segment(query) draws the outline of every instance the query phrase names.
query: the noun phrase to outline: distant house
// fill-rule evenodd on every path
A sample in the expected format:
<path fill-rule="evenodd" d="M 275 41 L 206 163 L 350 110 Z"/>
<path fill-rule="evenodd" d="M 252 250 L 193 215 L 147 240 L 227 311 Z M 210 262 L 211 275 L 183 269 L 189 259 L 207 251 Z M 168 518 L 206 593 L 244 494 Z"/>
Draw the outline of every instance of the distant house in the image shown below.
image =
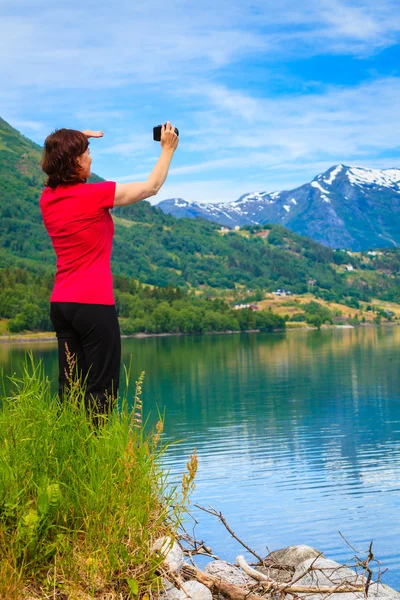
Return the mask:
<path fill-rule="evenodd" d="M 231 230 L 227 227 L 222 226 L 220 229 L 221 232 L 228 232 Z"/>
<path fill-rule="evenodd" d="M 377 256 L 377 252 L 375 251 L 368 251 L 367 254 L 371 256 Z"/>
<path fill-rule="evenodd" d="M 235 304 L 234 307 L 235 311 L 236 310 L 244 309 L 249 307 L 249 305 L 241 304 Z"/>
<path fill-rule="evenodd" d="M 258 306 L 254 304 L 236 304 L 234 307 L 235 310 L 248 309 L 252 309 L 253 311 L 260 310 Z"/>
<path fill-rule="evenodd" d="M 354 269 L 354 267 L 350 264 L 346 265 L 344 265 L 345 270 L 348 271 L 353 271 Z"/>
<path fill-rule="evenodd" d="M 273 292 L 273 296 L 274 295 L 277 297 L 284 297 L 288 296 L 292 294 L 291 291 L 286 290 L 282 289 L 277 289 L 277 290 Z"/>
<path fill-rule="evenodd" d="M 235 231 L 239 231 L 240 230 L 240 226 L 238 225 L 237 224 L 234 228 Z"/>

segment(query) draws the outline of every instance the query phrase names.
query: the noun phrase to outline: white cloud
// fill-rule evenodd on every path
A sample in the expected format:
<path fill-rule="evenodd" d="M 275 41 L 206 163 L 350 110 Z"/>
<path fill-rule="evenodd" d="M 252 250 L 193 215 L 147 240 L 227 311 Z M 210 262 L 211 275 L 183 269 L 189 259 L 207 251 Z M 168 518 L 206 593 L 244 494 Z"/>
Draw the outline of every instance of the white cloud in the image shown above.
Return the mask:
<path fill-rule="evenodd" d="M 13 126 L 18 129 L 25 130 L 30 130 L 34 132 L 43 132 L 45 128 L 45 126 L 42 122 L 38 121 L 26 120 L 21 120 L 15 119 L 17 120 L 13 120 Z"/>
<path fill-rule="evenodd" d="M 237 162 L 242 153 L 244 161 L 247 150 L 256 148 L 267 149 L 272 161 L 283 157 L 306 160 L 311 156 L 351 157 L 360 156 L 372 151 L 381 151 L 399 146 L 397 130 L 393 127 L 400 93 L 400 78 L 393 77 L 373 81 L 353 87 L 329 86 L 324 92 L 255 99 L 221 86 L 211 86 L 196 90 L 196 95 L 204 94 L 199 104 L 207 106 L 207 109 L 194 110 L 197 132 L 201 131 L 200 123 L 204 123 L 202 133 L 196 141 L 190 141 L 190 151 L 229 150 Z"/>
<path fill-rule="evenodd" d="M 162 188 L 157 196 L 151 199 L 153 205 L 161 201 L 167 199 L 180 197 L 188 201 L 203 202 L 226 202 L 238 199 L 241 194 L 238 190 L 237 184 L 228 179 L 208 180 L 194 180 L 187 182 L 174 183 L 173 180 L 168 179 L 166 183 Z M 246 183 L 244 180 L 243 185 L 247 191 Z"/>
<path fill-rule="evenodd" d="M 75 117 L 80 120 L 87 120 L 93 122 L 94 119 L 98 120 L 107 119 L 105 120 L 113 119 L 122 120 L 125 116 L 125 112 L 121 110 L 117 110 L 102 108 L 104 109 L 98 110 L 89 109 L 85 110 L 79 110 L 75 113 Z"/>
<path fill-rule="evenodd" d="M 160 0 L 153 0 L 143 4 L 129 4 L 117 0 L 113 5 L 90 2 L 50 5 L 45 2 L 28 3 L 20 2 L 0 21 L 0 69 L 3 81 L 7 78 L 13 87 L 58 87 L 64 89 L 86 88 L 90 89 L 113 88 L 141 83 L 178 82 L 185 78 L 189 81 L 251 56 L 262 56 L 266 65 L 276 60 L 277 56 L 295 56 L 334 52 L 353 54 L 371 54 L 378 48 L 389 46 L 399 40 L 400 22 L 395 1 L 385 0 L 380 3 L 369 1 L 347 3 L 336 0 L 311 0 L 306 6 L 292 0 L 273 0 L 267 3 L 256 0 L 250 4 L 244 0 L 218 1 L 205 0 L 199 4 L 190 4 L 181 0 L 172 0 L 166 5 Z"/>
<path fill-rule="evenodd" d="M 110 146 L 100 147 L 97 151 L 97 155 L 106 155 L 115 154 L 121 156 L 129 156 L 142 155 L 152 149 L 153 144 L 151 136 L 148 134 L 138 134 L 133 138 Z"/>

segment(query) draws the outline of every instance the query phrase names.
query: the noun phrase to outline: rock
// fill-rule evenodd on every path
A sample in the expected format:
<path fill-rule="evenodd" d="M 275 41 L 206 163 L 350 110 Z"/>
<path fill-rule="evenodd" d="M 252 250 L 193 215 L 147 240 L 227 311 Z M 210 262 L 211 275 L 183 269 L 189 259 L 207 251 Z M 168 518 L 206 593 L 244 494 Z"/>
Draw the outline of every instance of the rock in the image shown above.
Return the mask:
<path fill-rule="evenodd" d="M 164 577 L 161 578 L 164 591 L 166 593 L 173 589 L 176 589 L 174 585 L 174 584 Z"/>
<path fill-rule="evenodd" d="M 353 570 L 334 561 L 321 557 L 317 559 L 310 558 L 299 564 L 293 576 L 293 580 L 299 578 L 303 572 L 305 575 L 297 581 L 295 585 L 305 585 L 314 586 L 321 585 L 327 585 L 331 586 L 346 581 L 359 585 L 363 585 L 365 580 L 362 576 L 358 574 Z M 372 584 L 369 589 L 368 598 L 386 600 L 400 600 L 400 593 L 385 585 L 381 584 Z M 351 600 L 364 599 L 364 593 L 359 593 L 350 592 L 346 593 L 330 594 L 329 600 Z M 307 594 L 307 600 L 320 600 L 327 594 Z M 317 569 L 307 573 L 306 572 L 314 560 L 314 565 Z M 300 596 L 305 596 L 305 594 L 297 594 Z"/>
<path fill-rule="evenodd" d="M 212 595 L 210 590 L 204 585 L 194 580 L 191 580 L 184 582 L 183 586 L 185 589 L 186 593 L 182 590 L 178 589 L 174 587 L 162 595 L 163 600 L 187 600 L 187 595 L 194 600 L 212 600 Z"/>
<path fill-rule="evenodd" d="M 184 563 L 184 555 L 182 550 L 178 543 L 172 540 L 172 538 L 168 536 L 164 536 L 156 540 L 152 546 L 152 550 L 161 552 L 165 557 L 164 561 L 164 565 L 168 567 L 172 572 L 178 572 L 182 567 Z"/>
<path fill-rule="evenodd" d="M 305 560 L 309 558 L 316 558 L 320 553 L 315 549 L 309 546 L 303 545 L 298 545 L 296 546 L 291 546 L 274 551 L 267 555 L 264 560 L 268 566 L 255 566 L 256 570 L 281 583 L 287 583 L 291 581 L 294 569 Z M 273 564 L 277 563 L 289 567 L 287 570 L 273 568 Z"/>
<path fill-rule="evenodd" d="M 324 555 L 312 547 L 305 545 L 294 545 L 296 546 L 291 546 L 278 550 L 272 552 L 265 557 L 264 562 L 271 564 L 278 562 L 279 564 L 296 568 L 299 564 L 308 559 L 315 558 L 320 555 Z"/>
<path fill-rule="evenodd" d="M 220 578 L 232 584 L 244 586 L 253 585 L 258 582 L 254 579 L 242 571 L 242 570 L 227 562 L 222 560 L 216 560 L 211 562 L 210 562 L 205 566 L 204 571 L 209 574 Z"/>
<path fill-rule="evenodd" d="M 255 566 L 254 568 L 261 573 L 265 574 L 265 575 L 274 580 L 281 583 L 286 583 L 290 582 L 292 578 L 293 571 L 292 569 L 288 570 L 279 569 L 275 569 L 272 567 Z"/>

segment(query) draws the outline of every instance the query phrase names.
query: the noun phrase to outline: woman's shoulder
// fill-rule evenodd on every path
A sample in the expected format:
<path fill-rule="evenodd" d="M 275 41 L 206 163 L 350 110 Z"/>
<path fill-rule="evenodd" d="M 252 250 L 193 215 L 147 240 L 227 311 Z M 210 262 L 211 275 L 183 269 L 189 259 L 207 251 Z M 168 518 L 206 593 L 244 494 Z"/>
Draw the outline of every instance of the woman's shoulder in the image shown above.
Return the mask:
<path fill-rule="evenodd" d="M 82 182 L 74 184 L 68 184 L 64 185 L 60 184 L 53 188 L 48 186 L 44 187 L 42 194 L 42 196 L 50 196 L 55 197 L 68 195 L 79 194 L 89 190 L 89 189 L 92 184 Z"/>
<path fill-rule="evenodd" d="M 41 205 L 67 198 L 78 198 L 83 197 L 87 198 L 100 199 L 101 204 L 106 198 L 114 197 L 116 183 L 111 181 L 102 181 L 98 182 L 91 182 L 79 183 L 72 185 L 59 185 L 55 188 L 45 187 L 41 195 L 40 202 Z"/>
<path fill-rule="evenodd" d="M 83 195 L 85 190 L 81 189 L 86 185 L 82 183 L 79 183 L 75 185 L 59 185 L 54 188 L 47 186 L 43 189 L 40 199 L 40 205 L 42 206 L 47 204 L 56 202 L 61 199 L 74 197 Z"/>

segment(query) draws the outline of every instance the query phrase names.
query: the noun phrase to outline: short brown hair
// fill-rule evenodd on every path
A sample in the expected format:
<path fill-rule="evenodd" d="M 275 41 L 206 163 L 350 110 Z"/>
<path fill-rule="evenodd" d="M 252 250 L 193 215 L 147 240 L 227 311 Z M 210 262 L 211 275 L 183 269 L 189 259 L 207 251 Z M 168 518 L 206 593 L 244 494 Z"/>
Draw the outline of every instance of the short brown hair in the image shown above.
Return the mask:
<path fill-rule="evenodd" d="M 59 185 L 72 185 L 86 182 L 86 178 L 82 177 L 80 167 L 78 163 L 77 158 L 87 150 L 89 144 L 87 136 L 78 130 L 68 129 L 63 128 L 55 131 L 46 138 L 43 151 L 41 163 L 42 169 L 47 175 L 46 186 L 55 188 Z"/>

